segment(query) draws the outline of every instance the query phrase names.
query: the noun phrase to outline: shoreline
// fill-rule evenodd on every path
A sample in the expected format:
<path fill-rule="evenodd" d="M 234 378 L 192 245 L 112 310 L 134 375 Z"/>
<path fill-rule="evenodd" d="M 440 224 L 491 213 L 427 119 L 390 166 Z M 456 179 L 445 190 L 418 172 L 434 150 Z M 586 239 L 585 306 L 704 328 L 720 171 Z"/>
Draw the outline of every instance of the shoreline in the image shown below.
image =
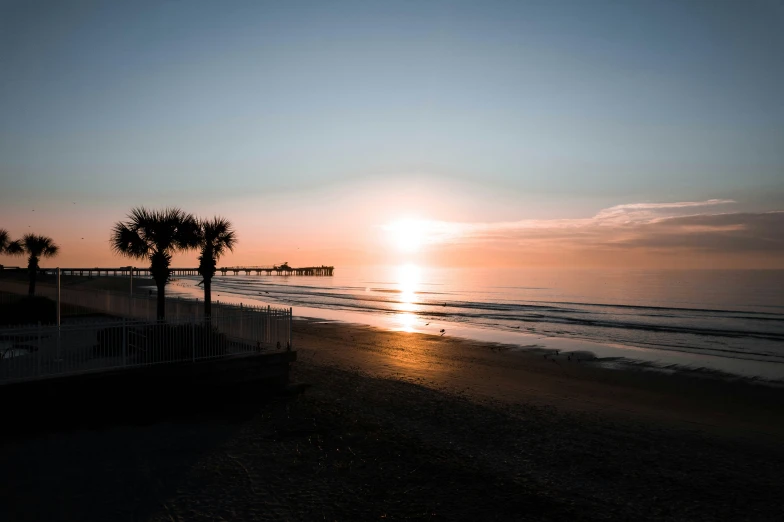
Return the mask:
<path fill-rule="evenodd" d="M 730 357 L 684 350 L 629 345 L 571 337 L 552 336 L 469 325 L 435 319 L 425 322 L 413 313 L 377 313 L 297 306 L 294 310 L 296 320 L 331 321 L 349 325 L 367 326 L 393 332 L 419 333 L 425 335 L 438 335 L 443 328 L 449 337 L 468 341 L 513 346 L 512 350 L 529 351 L 536 354 L 553 353 L 579 353 L 585 359 L 614 371 L 643 371 L 689 375 L 698 379 L 742 380 L 777 387 L 784 386 L 784 364 L 760 359 Z M 128 276 L 63 276 L 62 285 L 120 292 L 128 291 L 129 283 Z M 172 279 L 167 286 L 167 297 L 204 298 L 201 289 L 193 286 L 194 278 Z M 279 302 L 259 298 L 220 293 L 213 289 L 213 300 L 231 304 L 282 306 Z M 154 280 L 148 278 L 134 278 L 134 294 L 157 293 Z M 38 283 L 52 286 L 51 275 Z"/>
<path fill-rule="evenodd" d="M 756 382 L 772 386 L 784 386 L 784 364 L 771 361 L 725 357 L 709 354 L 634 346 L 608 342 L 602 343 L 587 339 L 572 337 L 561 337 L 506 331 L 446 322 L 429 321 L 429 330 L 390 327 L 389 323 L 396 319 L 383 317 L 379 318 L 360 312 L 352 313 L 348 319 L 344 313 L 328 313 L 306 315 L 312 308 L 293 316 L 298 320 L 331 322 L 375 328 L 392 332 L 401 332 L 437 336 L 441 327 L 446 330 L 445 334 L 452 338 L 467 341 L 508 346 L 510 350 L 538 354 L 577 354 L 581 359 L 619 371 L 630 370 L 642 370 L 665 373 L 680 372 L 697 376 Z"/>
<path fill-rule="evenodd" d="M 652 345 L 641 346 L 599 341 L 575 337 L 545 335 L 540 333 L 531 333 L 520 330 L 508 330 L 441 320 L 437 318 L 425 319 L 416 314 L 403 311 L 392 313 L 383 312 L 378 313 L 298 306 L 294 309 L 295 317 L 362 325 L 388 330 L 438 335 L 443 328 L 453 337 L 482 342 L 517 345 L 523 349 L 539 349 L 566 352 L 570 351 L 591 352 L 596 359 L 603 359 L 607 365 L 618 369 L 647 367 L 652 371 L 684 371 L 704 375 L 712 375 L 730 379 L 739 378 L 764 382 L 774 386 L 784 385 L 784 363 L 757 358 L 739 358 L 682 349 L 669 349 Z M 221 294 L 213 290 L 214 299 L 233 304 L 281 306 L 279 302 L 265 301 L 261 295 L 251 297 L 232 294 Z M 197 297 L 200 293 L 190 283 L 194 280 L 185 278 L 172 293 L 188 297 Z"/>

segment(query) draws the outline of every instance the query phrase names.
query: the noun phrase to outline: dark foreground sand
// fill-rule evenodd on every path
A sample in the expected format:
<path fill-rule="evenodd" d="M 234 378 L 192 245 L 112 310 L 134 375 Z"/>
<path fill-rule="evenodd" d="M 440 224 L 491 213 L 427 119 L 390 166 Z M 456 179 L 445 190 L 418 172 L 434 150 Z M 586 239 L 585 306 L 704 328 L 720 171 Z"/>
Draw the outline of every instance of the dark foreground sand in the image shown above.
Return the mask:
<path fill-rule="evenodd" d="M 382 332 L 365 327 L 302 322 L 295 326 L 295 346 L 301 356 L 294 369 L 294 381 L 312 385 L 302 395 L 264 400 L 248 397 L 197 404 L 182 396 L 177 414 L 166 408 L 124 416 L 121 422 L 96 417 L 61 430 L 36 430 L 33 435 L 6 437 L 0 450 L 0 520 L 363 520 L 388 519 L 501 520 L 781 520 L 784 485 L 784 392 L 780 389 L 679 376 L 604 370 L 561 357 L 556 361 L 503 347 L 414 334 Z"/>

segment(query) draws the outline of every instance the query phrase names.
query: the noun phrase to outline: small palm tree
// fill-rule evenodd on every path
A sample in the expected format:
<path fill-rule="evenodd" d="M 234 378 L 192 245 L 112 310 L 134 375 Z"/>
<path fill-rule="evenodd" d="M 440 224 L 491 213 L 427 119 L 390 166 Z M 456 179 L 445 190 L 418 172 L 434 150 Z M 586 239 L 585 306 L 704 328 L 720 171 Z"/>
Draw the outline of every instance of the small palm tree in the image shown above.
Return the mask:
<path fill-rule="evenodd" d="M 10 242 L 10 237 L 8 231 L 4 229 L 0 228 L 0 254 L 5 253 L 8 246 Z"/>
<path fill-rule="evenodd" d="M 204 279 L 204 314 L 206 319 L 211 318 L 211 280 L 215 273 L 218 259 L 227 251 L 232 251 L 237 241 L 232 225 L 227 219 L 216 216 L 211 220 L 199 221 L 199 247 L 200 251 L 198 272 Z"/>
<path fill-rule="evenodd" d="M 159 211 L 152 211 L 140 206 L 131 210 L 127 222 L 118 222 L 113 226 L 111 241 L 112 250 L 118 254 L 137 259 L 148 259 L 150 263 L 150 271 L 157 287 L 157 319 L 165 319 L 165 287 L 170 278 L 170 263 L 174 253 L 194 248 L 198 245 L 199 231 L 198 221 L 191 215 L 176 208 L 170 208 Z"/>
<path fill-rule="evenodd" d="M 5 247 L 5 252 L 12 255 L 28 255 L 28 272 L 29 282 L 28 295 L 31 297 L 35 295 L 36 280 L 40 268 L 38 262 L 41 257 L 48 258 L 55 257 L 59 252 L 59 248 L 52 239 L 46 236 L 33 234 L 27 234 L 21 239 L 7 243 Z"/>

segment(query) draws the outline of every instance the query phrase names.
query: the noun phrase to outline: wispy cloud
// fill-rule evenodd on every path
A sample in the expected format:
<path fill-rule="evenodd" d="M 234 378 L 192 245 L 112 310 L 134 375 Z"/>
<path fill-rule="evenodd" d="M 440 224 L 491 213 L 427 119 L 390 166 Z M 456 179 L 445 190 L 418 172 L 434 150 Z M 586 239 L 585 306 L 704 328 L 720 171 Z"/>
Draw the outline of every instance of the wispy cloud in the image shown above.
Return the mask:
<path fill-rule="evenodd" d="M 685 249 L 723 251 L 735 253 L 751 251 L 784 252 L 781 230 L 784 230 L 784 212 L 743 213 L 725 211 L 736 201 L 724 199 L 712 199 L 704 201 L 623 204 L 603 209 L 593 217 L 578 219 L 524 220 L 510 222 L 480 223 L 467 223 L 436 221 L 417 222 L 424 244 L 452 244 L 493 243 L 525 248 L 596 249 Z"/>
<path fill-rule="evenodd" d="M 706 201 L 694 202 L 648 203 L 640 203 L 617 205 L 600 211 L 592 220 L 601 224 L 631 224 L 669 218 L 686 213 L 693 213 L 695 209 L 724 205 L 734 204 L 735 200 L 711 199 Z"/>

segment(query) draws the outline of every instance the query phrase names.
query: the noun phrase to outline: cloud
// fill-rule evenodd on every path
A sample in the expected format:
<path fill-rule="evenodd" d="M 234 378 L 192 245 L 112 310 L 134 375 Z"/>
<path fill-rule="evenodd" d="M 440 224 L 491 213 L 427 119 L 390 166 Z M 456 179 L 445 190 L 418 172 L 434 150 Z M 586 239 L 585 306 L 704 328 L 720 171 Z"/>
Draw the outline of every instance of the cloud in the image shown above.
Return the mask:
<path fill-rule="evenodd" d="M 591 218 L 575 219 L 529 220 L 489 223 L 465 223 L 434 221 L 417 222 L 424 244 L 436 245 L 440 244 L 467 245 L 480 243 L 513 248 L 560 250 L 628 250 L 632 249 L 685 250 L 708 252 L 743 253 L 751 252 L 784 253 L 781 230 L 784 230 L 784 212 L 780 211 L 758 213 L 714 212 L 735 203 L 732 199 L 711 199 L 697 202 L 640 203 L 618 205 L 603 209 Z"/>
<path fill-rule="evenodd" d="M 601 210 L 592 220 L 602 224 L 630 224 L 671 217 L 685 213 L 693 212 L 695 208 L 734 204 L 733 200 L 712 199 L 707 201 L 695 202 L 653 203 L 639 203 L 619 205 Z"/>
<path fill-rule="evenodd" d="M 640 248 L 671 249 L 685 249 L 715 252 L 763 252 L 784 253 L 784 240 L 781 232 L 784 228 L 784 211 L 776 211 L 761 213 L 730 213 L 710 215 L 698 215 L 670 218 L 649 223 L 638 227 L 634 236 L 622 242 L 622 246 Z"/>

